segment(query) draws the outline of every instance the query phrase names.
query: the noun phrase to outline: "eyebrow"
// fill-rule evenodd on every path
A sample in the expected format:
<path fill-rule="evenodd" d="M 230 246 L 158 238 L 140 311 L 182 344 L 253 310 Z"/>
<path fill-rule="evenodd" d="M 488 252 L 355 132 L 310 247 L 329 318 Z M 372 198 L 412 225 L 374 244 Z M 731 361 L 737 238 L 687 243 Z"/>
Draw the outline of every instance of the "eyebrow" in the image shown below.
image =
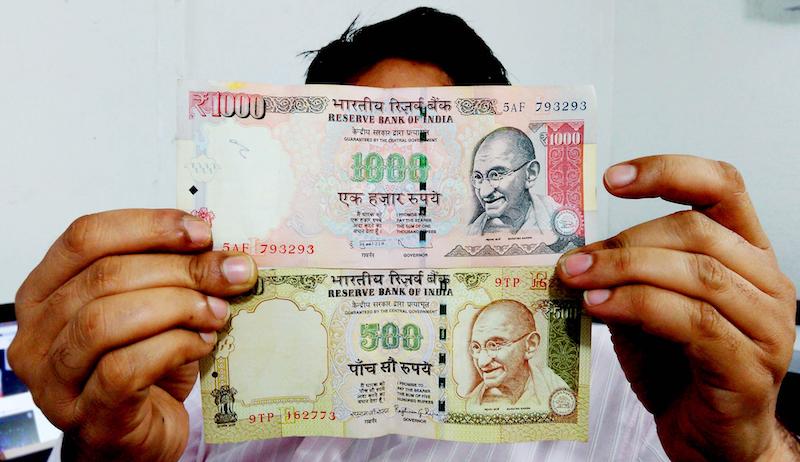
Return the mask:
<path fill-rule="evenodd" d="M 494 336 L 485 340 L 485 342 L 492 341 L 496 341 L 494 342 L 501 341 L 509 341 L 509 339 L 504 337 L 498 336 Z M 473 342 L 479 343 L 477 341 L 473 340 Z"/>
<path fill-rule="evenodd" d="M 510 167 L 502 166 L 494 166 L 485 171 L 487 172 L 486 173 L 493 170 L 508 170 L 512 169 Z M 477 170 L 472 171 L 478 173 L 484 173 L 478 170 Z"/>

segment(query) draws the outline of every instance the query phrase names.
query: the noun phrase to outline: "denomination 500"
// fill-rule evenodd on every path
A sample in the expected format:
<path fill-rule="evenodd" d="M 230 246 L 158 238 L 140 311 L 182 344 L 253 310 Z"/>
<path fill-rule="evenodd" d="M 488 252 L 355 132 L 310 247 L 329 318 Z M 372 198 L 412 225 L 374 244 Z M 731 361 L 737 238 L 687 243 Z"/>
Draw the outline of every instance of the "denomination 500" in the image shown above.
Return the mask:
<path fill-rule="evenodd" d="M 403 349 L 407 351 L 416 351 L 420 349 L 422 337 L 420 328 L 414 324 L 406 324 L 402 329 L 402 335 L 396 324 L 390 322 L 385 324 L 381 328 L 379 323 L 361 324 L 360 328 L 361 336 L 360 344 L 363 350 L 368 351 L 373 351 L 380 345 L 384 350 L 396 349 L 402 344 Z"/>
<path fill-rule="evenodd" d="M 351 167 L 353 171 L 352 181 L 361 182 L 366 181 L 372 183 L 382 182 L 385 177 L 388 182 L 398 183 L 407 180 L 411 182 L 426 182 L 429 168 L 426 156 L 420 153 L 412 154 L 407 164 L 404 157 L 398 153 L 390 153 L 385 161 L 379 153 L 371 152 L 364 158 L 362 152 L 352 154 L 353 163 Z"/>

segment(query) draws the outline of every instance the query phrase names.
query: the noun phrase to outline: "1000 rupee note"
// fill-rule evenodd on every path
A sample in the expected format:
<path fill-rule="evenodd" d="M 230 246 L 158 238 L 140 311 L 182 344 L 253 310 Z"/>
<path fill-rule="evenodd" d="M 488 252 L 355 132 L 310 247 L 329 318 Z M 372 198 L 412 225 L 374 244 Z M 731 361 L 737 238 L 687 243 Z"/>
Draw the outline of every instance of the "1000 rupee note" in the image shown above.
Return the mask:
<path fill-rule="evenodd" d="M 557 284 L 550 267 L 366 270 L 288 269 L 261 270 L 257 285 L 249 293 L 232 300 L 230 321 L 219 335 L 219 342 L 211 355 L 200 362 L 205 441 L 219 443 L 289 436 L 375 437 L 391 433 L 469 442 L 506 442 L 545 439 L 586 440 L 588 431 L 589 343 L 590 320 L 581 314 L 580 302 Z"/>
<path fill-rule="evenodd" d="M 446 87 L 389 89 L 320 85 L 285 87 L 242 83 L 182 82 L 178 126 L 178 206 L 207 220 L 214 228 L 215 248 L 250 253 L 262 267 L 391 268 L 552 265 L 561 253 L 584 244 L 595 205 L 593 174 L 596 105 L 593 87 Z"/>

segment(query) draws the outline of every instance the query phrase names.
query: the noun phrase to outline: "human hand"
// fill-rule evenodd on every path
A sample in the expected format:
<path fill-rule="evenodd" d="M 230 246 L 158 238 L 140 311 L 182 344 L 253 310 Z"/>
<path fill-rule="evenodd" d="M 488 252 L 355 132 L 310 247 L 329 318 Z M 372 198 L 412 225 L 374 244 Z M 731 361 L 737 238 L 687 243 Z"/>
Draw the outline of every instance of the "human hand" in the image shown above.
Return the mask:
<path fill-rule="evenodd" d="M 211 244 L 211 230 L 205 222 L 178 210 L 118 210 L 79 218 L 62 234 L 19 289 L 16 298 L 18 332 L 8 351 L 8 359 L 17 375 L 29 386 L 35 402 L 49 419 L 65 433 L 62 456 L 82 460 L 178 460 L 188 441 L 188 416 L 182 403 L 192 389 L 198 371 L 197 360 L 213 350 L 217 330 L 223 327 L 229 315 L 228 303 L 213 296 L 228 296 L 243 292 L 253 286 L 257 273 L 254 262 L 248 256 L 207 251 Z"/>
<path fill-rule="evenodd" d="M 615 348 L 624 371 L 640 401 L 654 415 L 662 445 L 672 460 L 783 460 L 800 456 L 796 440 L 776 421 L 775 412 L 778 391 L 790 361 L 794 339 L 795 287 L 779 269 L 773 250 L 758 221 L 740 173 L 728 164 L 690 156 L 655 156 L 636 159 L 610 168 L 605 175 L 606 188 L 614 195 L 626 198 L 658 197 L 693 207 L 691 211 L 680 212 L 632 227 L 611 238 L 563 255 L 556 273 L 567 286 L 584 289 L 584 306 L 588 313 L 605 321 L 610 327 Z"/>

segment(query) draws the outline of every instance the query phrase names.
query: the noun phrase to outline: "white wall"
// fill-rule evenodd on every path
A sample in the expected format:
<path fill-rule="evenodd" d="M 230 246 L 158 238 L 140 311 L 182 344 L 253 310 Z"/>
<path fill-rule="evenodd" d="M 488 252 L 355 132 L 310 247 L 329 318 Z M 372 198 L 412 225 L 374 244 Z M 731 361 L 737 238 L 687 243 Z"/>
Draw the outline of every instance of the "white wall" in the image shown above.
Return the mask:
<path fill-rule="evenodd" d="M 180 77 L 246 80 L 290 84 L 302 82 L 306 63 L 295 55 L 336 38 L 359 11 L 365 24 L 380 20 L 417 6 L 419 2 L 354 0 L 327 2 L 306 0 L 214 2 L 210 1 L 40 1 L 19 2 L 0 15 L 0 79 L 4 92 L 0 109 L 0 243 L 0 303 L 13 300 L 14 292 L 51 243 L 76 215 L 122 207 L 170 207 L 174 205 L 175 80 Z M 793 218 L 798 210 L 796 181 L 798 135 L 798 25 L 791 19 L 772 22 L 753 16 L 771 10 L 768 2 L 697 2 L 537 0 L 500 2 L 443 0 L 425 3 L 462 16 L 483 36 L 509 70 L 514 84 L 594 83 L 598 91 L 601 166 L 638 154 L 665 150 L 689 152 L 731 160 L 744 169 L 763 220 L 796 283 L 800 281 L 799 251 L 791 246 Z M 609 229 L 614 232 L 666 209 L 652 204 L 626 204 L 611 200 Z M 607 195 L 601 195 L 600 207 L 605 207 Z M 425 31 L 434 41 L 436 31 Z"/>
<path fill-rule="evenodd" d="M 29 1 L 6 5 L 0 17 L 0 80 L 3 94 L 0 105 L 0 210 L 1 230 L 0 302 L 12 301 L 17 287 L 53 241 L 72 219 L 82 214 L 111 208 L 168 206 L 173 202 L 168 192 L 174 176 L 162 167 L 175 163 L 169 160 L 172 131 L 163 131 L 172 119 L 158 117 L 160 106 L 174 107 L 174 96 L 164 100 L 163 87 L 173 87 L 174 75 L 162 72 L 158 62 L 162 42 L 172 40 L 159 25 L 159 20 L 165 13 L 159 9 L 162 3 L 152 0 L 135 2 L 75 1 Z"/>
<path fill-rule="evenodd" d="M 800 5 L 800 0 L 737 0 L 693 1 L 621 0 L 616 3 L 613 134 L 612 159 L 616 162 L 635 156 L 656 153 L 689 153 L 732 162 L 743 173 L 762 224 L 771 238 L 782 268 L 800 286 L 800 231 L 800 74 L 800 12 L 787 12 L 787 5 Z M 609 208 L 609 231 L 616 232 L 637 223 L 679 209 L 657 200 L 627 201 L 612 199 Z"/>

